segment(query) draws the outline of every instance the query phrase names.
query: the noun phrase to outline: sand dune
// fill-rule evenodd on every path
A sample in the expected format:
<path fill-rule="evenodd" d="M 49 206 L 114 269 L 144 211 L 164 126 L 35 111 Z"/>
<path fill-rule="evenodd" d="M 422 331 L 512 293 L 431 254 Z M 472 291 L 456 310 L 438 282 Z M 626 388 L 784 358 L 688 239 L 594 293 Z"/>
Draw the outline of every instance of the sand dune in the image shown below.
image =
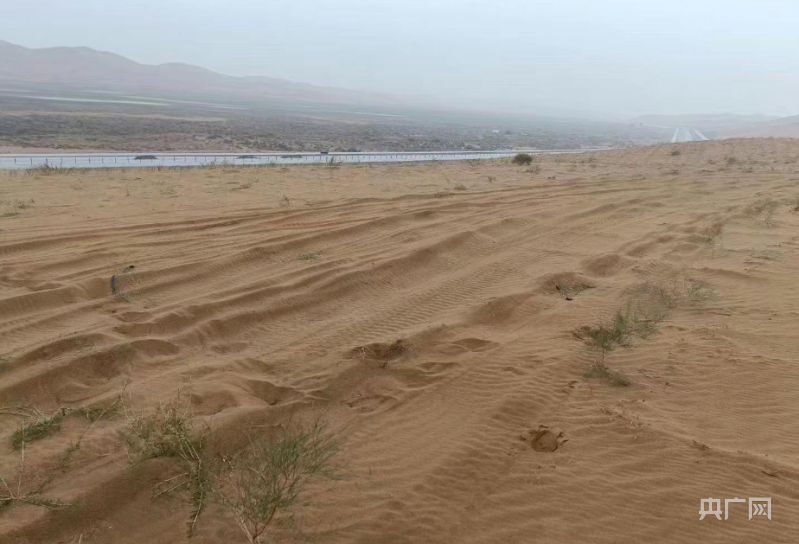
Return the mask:
<path fill-rule="evenodd" d="M 452 164 L 0 174 L 0 353 L 3 357 L 0 378 L 0 476 L 13 477 L 21 460 L 9 443 L 27 408 L 51 414 L 62 408 L 105 406 L 123 391 L 143 407 L 184 394 L 197 418 L 232 443 L 254 430 L 284 424 L 289 418 L 323 413 L 340 440 L 345 476 L 313 486 L 298 514 L 303 532 L 317 541 L 351 543 L 794 542 L 799 529 L 799 440 L 794 432 L 799 415 L 798 314 L 799 143 L 786 140 L 741 140 L 684 144 L 577 156 L 538 157 L 533 172 L 502 162 Z M 186 541 L 187 500 L 179 495 L 154 497 L 154 485 L 176 473 L 170 459 L 156 459 L 131 469 L 116 434 L 127 422 L 119 413 L 96 423 L 67 416 L 59 433 L 26 445 L 24 486 L 44 485 L 41 494 L 79 505 L 62 511 L 16 504 L 0 510 L 0 540 L 5 543 L 172 543 Z M 606 365 L 630 379 L 626 388 L 582 376 L 600 356 L 576 330 L 608 321 L 641 284 L 676 281 L 701 281 L 713 295 L 674 305 L 652 335 L 607 353 Z M 772 497 L 772 519 L 748 519 L 747 505 L 735 504 L 729 520 L 699 519 L 700 498 Z M 244 541 L 226 513 L 210 507 L 200 519 L 193 541 L 201 543 Z M 69 463 L 60 462 L 67 447 L 85 433 L 80 449 Z M 772 217 L 752 205 L 770 199 L 776 207 Z M 110 276 L 116 275 L 121 296 L 110 296 Z M 287 532 L 282 541 L 303 539 Z"/>

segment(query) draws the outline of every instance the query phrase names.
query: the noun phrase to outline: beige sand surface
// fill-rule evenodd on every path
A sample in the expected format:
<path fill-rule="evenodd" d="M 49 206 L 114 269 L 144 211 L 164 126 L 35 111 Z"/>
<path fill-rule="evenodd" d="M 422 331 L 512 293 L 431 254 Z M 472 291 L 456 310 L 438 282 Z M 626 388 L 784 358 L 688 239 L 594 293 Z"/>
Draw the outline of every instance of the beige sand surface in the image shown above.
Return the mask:
<path fill-rule="evenodd" d="M 66 417 L 60 431 L 26 446 L 22 480 L 17 479 L 21 458 L 9 443 L 31 409 L 51 414 L 62 408 L 106 406 L 124 390 L 129 401 L 145 408 L 180 395 L 190 399 L 193 415 L 232 445 L 250 433 L 313 414 L 324 414 L 339 439 L 345 477 L 311 486 L 297 512 L 303 534 L 280 533 L 280 540 L 347 543 L 795 543 L 799 534 L 799 217 L 799 141 L 743 139 L 537 159 L 532 172 L 504 161 L 454 164 L 0 174 L 0 474 L 22 493 L 43 484 L 40 495 L 78 505 L 62 511 L 18 502 L 0 510 L 0 543 L 184 543 L 190 506 L 181 493 L 154 496 L 154 486 L 181 470 L 173 459 L 154 459 L 132 469 L 116 434 L 128 424 L 121 413 L 92 424 L 74 415 Z M 642 284 L 682 286 L 702 284 L 712 296 L 678 301 L 651 336 L 607 353 L 606 366 L 631 380 L 626 388 L 582 376 L 600 356 L 578 329 L 608 321 Z M 772 519 L 748 519 L 747 504 L 733 504 L 729 520 L 699 519 L 700 498 L 772 497 Z M 227 513 L 210 506 L 199 520 L 193 543 L 245 542 Z M 110 296 L 109 278 L 131 264 L 136 271 L 123 277 L 126 297 Z M 752 210 L 753 202 L 775 201 L 773 218 Z M 79 451 L 64 464 L 64 450 L 85 433 Z M 409 348 L 396 353 L 371 344 L 390 344 L 401 338 Z M 581 282 L 594 288 L 568 290 Z"/>

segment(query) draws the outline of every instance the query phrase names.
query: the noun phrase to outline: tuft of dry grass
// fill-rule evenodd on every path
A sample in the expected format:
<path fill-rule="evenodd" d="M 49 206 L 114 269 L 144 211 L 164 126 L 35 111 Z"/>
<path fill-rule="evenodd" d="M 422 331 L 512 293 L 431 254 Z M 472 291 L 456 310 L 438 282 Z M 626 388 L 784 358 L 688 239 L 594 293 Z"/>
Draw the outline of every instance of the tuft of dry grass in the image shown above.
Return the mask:
<path fill-rule="evenodd" d="M 167 404 L 159 403 L 152 414 L 147 415 L 142 411 L 135 411 L 128 406 L 123 405 L 124 413 L 128 423 L 128 428 L 120 432 L 120 437 L 127 448 L 129 460 L 134 464 L 143 460 L 164 457 L 180 457 L 193 447 L 193 427 L 190 412 L 179 400 Z"/>
<path fill-rule="evenodd" d="M 704 236 L 706 245 L 713 251 L 717 249 L 724 250 L 723 241 L 724 230 L 726 223 L 724 220 L 717 220 L 703 230 L 701 234 Z"/>
<path fill-rule="evenodd" d="M 632 292 L 632 300 L 645 307 L 650 307 L 659 305 L 668 310 L 687 304 L 705 303 L 716 298 L 715 290 L 703 280 L 695 278 L 684 270 L 666 279 L 648 280 L 633 287 Z"/>
<path fill-rule="evenodd" d="M 779 206 L 779 202 L 769 197 L 764 197 L 749 205 L 744 211 L 744 214 L 761 219 L 767 227 L 771 227 L 775 226 L 774 216 Z"/>
<path fill-rule="evenodd" d="M 607 353 L 618 347 L 630 347 L 636 337 L 647 338 L 656 331 L 657 324 L 665 319 L 665 313 L 655 306 L 631 302 L 624 307 L 617 310 L 609 321 L 601 322 L 595 326 L 583 326 L 575 332 L 578 337 L 588 339 L 594 348 L 599 351 L 603 361 Z"/>
<path fill-rule="evenodd" d="M 54 166 L 46 163 L 35 167 L 24 170 L 25 174 L 31 176 L 47 176 L 57 174 L 67 174 L 78 169 L 72 169 L 59 166 Z"/>
<path fill-rule="evenodd" d="M 13 433 L 11 439 L 11 445 L 13 450 L 18 451 L 24 448 L 25 444 L 31 442 L 41 440 L 50 436 L 60 431 L 65 415 L 67 415 L 63 409 L 50 416 L 47 416 L 37 410 L 35 420 L 24 422 L 22 426 Z"/>
<path fill-rule="evenodd" d="M 99 406 L 87 407 L 78 407 L 71 412 L 83 418 L 94 424 L 95 423 L 111 416 L 118 414 L 120 410 L 119 402 L 118 400 L 106 407 Z"/>

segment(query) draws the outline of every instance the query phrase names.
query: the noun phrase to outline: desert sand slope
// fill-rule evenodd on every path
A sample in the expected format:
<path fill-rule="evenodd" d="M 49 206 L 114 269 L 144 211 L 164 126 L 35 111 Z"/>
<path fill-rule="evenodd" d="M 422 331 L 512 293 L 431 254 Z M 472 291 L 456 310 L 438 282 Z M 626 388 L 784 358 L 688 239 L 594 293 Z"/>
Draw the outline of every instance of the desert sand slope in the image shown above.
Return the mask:
<path fill-rule="evenodd" d="M 72 413 L 52 435 L 26 445 L 22 480 L 17 480 L 22 455 L 11 448 L 12 435 L 33 408 L 49 415 L 62 408 L 106 406 L 124 390 L 130 402 L 145 409 L 180 394 L 191 403 L 192 413 L 230 444 L 296 417 L 323 414 L 339 438 L 345 476 L 312 486 L 296 514 L 304 534 L 280 534 L 281 540 L 347 543 L 487 543 L 796 542 L 799 531 L 799 288 L 799 162 L 799 142 L 742 140 L 684 144 L 596 154 L 538 158 L 532 170 L 503 162 L 471 164 L 138 171 L 0 173 L 0 408 L 0 475 L 23 492 L 42 485 L 41 495 L 77 505 L 64 511 L 17 503 L 0 510 L 0 541 L 4 543 L 173 543 L 185 541 L 190 507 L 182 493 L 155 496 L 154 487 L 180 470 L 170 459 L 155 459 L 131 468 L 116 433 L 127 426 L 125 414 L 115 413 L 94 424 Z M 654 333 L 606 353 L 605 365 L 630 380 L 626 388 L 583 375 L 600 357 L 580 327 L 609 323 L 615 311 L 654 286 L 674 288 Z M 747 504 L 733 504 L 727 521 L 699 520 L 700 498 L 772 497 L 772 519 L 749 518 Z M 193 542 L 245 542 L 227 513 L 210 506 L 199 520 Z M 110 296 L 109 277 L 135 265 L 117 284 L 125 295 Z M 81 448 L 64 462 L 65 450 L 82 435 Z M 385 349 L 400 338 L 405 349 Z"/>
<path fill-rule="evenodd" d="M 799 138 L 799 116 L 791 116 L 766 122 L 754 123 L 747 126 L 735 127 L 719 130 L 719 136 L 724 138 L 761 137 L 792 138 Z"/>

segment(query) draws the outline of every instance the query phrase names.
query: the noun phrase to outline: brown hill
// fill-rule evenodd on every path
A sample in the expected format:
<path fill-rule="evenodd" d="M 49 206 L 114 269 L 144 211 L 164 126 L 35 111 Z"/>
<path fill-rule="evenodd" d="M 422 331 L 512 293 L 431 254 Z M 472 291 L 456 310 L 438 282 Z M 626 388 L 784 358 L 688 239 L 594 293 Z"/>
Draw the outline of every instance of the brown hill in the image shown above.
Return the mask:
<path fill-rule="evenodd" d="M 224 96 L 235 99 L 269 99 L 273 100 L 381 105 L 395 105 L 403 99 L 386 95 L 319 86 L 266 77 L 237 77 L 225 75 L 197 66 L 178 63 L 155 65 L 142 64 L 113 53 L 100 51 L 85 47 L 62 47 L 30 49 L 0 40 L 0 83 L 51 85 L 74 89 L 87 89 L 129 93 L 144 93 L 164 95 Z"/>

